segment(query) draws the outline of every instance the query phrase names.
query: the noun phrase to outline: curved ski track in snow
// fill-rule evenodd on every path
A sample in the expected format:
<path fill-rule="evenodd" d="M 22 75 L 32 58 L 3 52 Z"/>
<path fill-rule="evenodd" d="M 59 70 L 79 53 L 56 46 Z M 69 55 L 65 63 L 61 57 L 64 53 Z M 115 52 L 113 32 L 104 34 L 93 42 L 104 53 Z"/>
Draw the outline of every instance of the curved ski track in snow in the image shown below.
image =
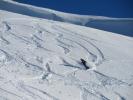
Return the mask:
<path fill-rule="evenodd" d="M 114 76 L 107 71 L 104 72 L 104 66 L 112 66 L 115 62 L 109 65 L 112 59 L 116 59 L 119 58 L 119 60 L 124 59 L 128 59 L 129 66 L 127 70 L 131 71 L 130 70 L 133 59 L 133 55 L 126 52 L 121 51 L 117 57 L 117 52 L 117 51 L 121 50 L 122 45 L 118 42 L 124 40 L 125 42 L 124 46 L 127 47 L 126 43 L 131 47 L 130 52 L 133 50 L 133 44 L 132 46 L 133 39 L 128 37 L 120 36 L 116 35 L 106 32 L 90 28 L 64 23 L 46 20 L 34 19 L 19 18 L 17 19 L 6 19 L 1 20 L 0 25 L 0 99 L 3 100 L 131 100 L 132 96 L 133 86 L 132 88 L 133 80 L 128 80 L 133 75 L 130 75 L 124 79 L 120 77 Z M 81 58 L 85 59 L 90 69 L 86 70 L 84 66 L 82 65 L 80 60 Z M 115 42 L 111 41 L 110 37 L 115 38 L 120 40 Z M 112 48 L 114 49 L 114 54 L 112 54 L 108 51 Z M 105 36 L 105 40 L 100 39 L 101 35 Z M 131 91 L 127 92 L 121 91 L 121 90 Z M 122 53 L 124 56 L 120 56 Z M 125 53 L 127 56 L 125 57 Z M 129 62 L 131 59 L 131 63 Z"/>

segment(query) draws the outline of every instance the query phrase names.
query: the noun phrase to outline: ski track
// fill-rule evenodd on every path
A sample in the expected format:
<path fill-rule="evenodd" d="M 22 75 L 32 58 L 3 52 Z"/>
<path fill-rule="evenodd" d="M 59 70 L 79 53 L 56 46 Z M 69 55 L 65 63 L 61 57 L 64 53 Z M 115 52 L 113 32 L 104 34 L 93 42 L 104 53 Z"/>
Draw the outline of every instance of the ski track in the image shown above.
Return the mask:
<path fill-rule="evenodd" d="M 115 93 L 113 90 L 116 86 L 121 88 L 121 84 L 122 85 L 130 87 L 131 86 L 127 83 L 122 81 L 116 78 L 105 75 L 95 70 L 85 70 L 84 66 L 80 63 L 80 58 L 76 58 L 71 61 L 75 60 L 74 61 L 74 63 L 73 63 L 65 58 L 68 58 L 73 59 L 69 55 L 72 51 L 73 49 L 77 48 L 76 52 L 81 49 L 85 51 L 88 58 L 92 60 L 86 62 L 91 62 L 88 66 L 92 68 L 94 67 L 98 67 L 104 62 L 106 62 L 106 57 L 102 51 L 95 43 L 95 42 L 99 42 L 98 40 L 87 37 L 80 34 L 67 29 L 54 23 L 53 23 L 48 27 L 51 29 L 45 29 L 45 27 L 40 24 L 39 20 L 38 20 L 30 26 L 34 31 L 31 37 L 22 36 L 18 31 L 14 29 L 12 25 L 12 20 L 7 21 L 0 22 L 2 23 L 3 30 L 0 33 L 0 41 L 1 43 L 5 43 L 7 46 L 1 44 L 0 47 L 0 64 L 1 66 L 5 65 L 5 67 L 0 67 L 0 69 L 8 69 L 8 67 L 7 62 L 11 62 L 9 64 L 13 62 L 14 66 L 17 64 L 23 64 L 25 70 L 32 70 L 34 74 L 34 72 L 38 71 L 39 75 L 35 73 L 35 75 L 34 75 L 29 78 L 23 78 L 23 76 L 19 78 L 15 79 L 14 74 L 18 75 L 23 73 L 19 72 L 15 73 L 13 68 L 10 69 L 10 75 L 11 73 L 14 77 L 11 81 L 17 84 L 18 84 L 16 88 L 19 92 L 18 94 L 4 89 L 0 86 L 0 92 L 5 92 L 5 93 L 2 97 L 0 94 L 0 99 L 5 100 L 13 100 L 9 98 L 6 98 L 6 94 L 9 94 L 18 99 L 15 100 L 61 100 L 60 98 L 52 95 L 52 93 L 49 93 L 42 88 L 42 90 L 40 87 L 36 88 L 37 85 L 25 85 L 29 83 L 28 82 L 32 81 L 43 80 L 45 85 L 47 80 L 48 81 L 53 80 L 48 76 L 51 75 L 55 78 L 55 82 L 59 80 L 64 82 L 64 86 L 68 86 L 75 87 L 80 90 L 80 99 L 78 100 L 88 100 L 89 96 L 90 96 L 96 100 L 113 100 L 108 97 L 99 91 L 99 89 L 104 89 L 108 91 L 111 91 L 113 94 L 118 96 L 120 100 L 126 100 L 126 98 L 122 96 L 118 93 Z M 65 75 L 64 76 L 63 72 L 59 73 L 54 72 L 53 68 L 54 66 L 51 66 L 49 62 L 44 63 L 45 59 L 45 56 L 41 55 L 42 60 L 39 59 L 35 61 L 33 55 L 29 55 L 32 53 L 29 50 L 27 54 L 27 51 L 16 47 L 19 50 L 13 51 L 16 49 L 11 49 L 15 47 L 12 40 L 16 40 L 15 42 L 21 45 L 21 43 L 26 44 L 23 46 L 28 45 L 33 45 L 37 48 L 31 49 L 35 54 L 34 54 L 37 58 L 39 53 L 40 52 L 45 54 L 47 53 L 51 55 L 55 55 L 59 54 L 60 61 L 55 66 L 63 66 L 71 72 Z M 92 78 L 92 81 L 87 82 L 79 79 L 74 75 L 79 72 L 82 71 L 89 74 L 88 77 L 95 76 L 94 78 L 100 83 L 96 83 Z M 41 36 L 48 37 L 56 42 L 56 43 L 53 44 L 43 38 Z M 48 43 L 53 46 L 55 46 L 56 50 L 49 48 L 51 47 L 44 46 Z M 33 56 L 33 57 L 31 61 L 27 60 L 28 55 L 32 56 Z M 8 79 L 6 80 L 9 81 L 11 76 L 4 76 Z M 7 51 L 3 50 L 3 46 L 7 47 Z M 49 60 L 53 63 L 56 58 L 53 61 L 51 56 Z M 65 51 L 63 52 L 59 51 L 59 53 L 56 52 L 57 48 L 59 50 Z M 112 90 L 107 88 L 114 86 Z M 18 26 L 22 27 L 20 23 L 20 25 L 17 23 Z M 14 59 L 15 60 L 17 60 L 14 65 Z M 36 61 L 41 63 L 37 64 Z M 17 95 L 20 93 L 22 96 Z M 1 72 L 0 75 L 5 72 Z M 1 84 L 3 82 L 1 81 L 0 81 Z M 13 46 L 12 48 L 9 46 Z M 21 53 L 19 52 L 24 51 Z M 3 58 L 1 57 L 4 56 Z M 77 70 L 72 70 L 75 69 Z M 53 83 L 54 85 L 54 80 Z M 63 91 L 65 90 L 60 90 Z M 21 97 L 24 96 L 26 97 Z"/>
<path fill-rule="evenodd" d="M 4 92 L 13 96 L 15 96 L 16 100 L 20 100 L 21 99 L 22 100 L 24 100 L 23 97 L 20 96 L 16 94 L 6 90 L 2 88 L 0 88 L 0 91 L 3 92 Z M 6 97 L 5 96 L 5 98 L 6 98 Z M 9 98 L 9 100 L 10 100 L 10 99 Z M 18 98 L 19 98 L 19 99 L 18 99 Z"/>
<path fill-rule="evenodd" d="M 97 60 L 95 59 L 95 61 L 97 61 L 96 65 L 98 65 L 101 64 L 103 60 L 104 61 L 105 59 L 104 55 L 101 50 L 95 45 L 91 42 L 88 40 L 84 39 L 87 38 L 82 35 L 80 35 L 78 33 L 75 32 L 73 32 L 69 30 L 57 25 L 57 26 L 53 26 L 54 29 L 58 30 L 58 31 L 61 31 L 62 33 L 66 33 L 68 35 L 68 34 L 72 36 L 77 37 L 77 38 L 87 42 L 88 44 L 92 45 L 98 51 Z M 84 48 L 87 52 L 93 56 L 93 58 L 96 58 L 96 55 L 89 51 L 88 49 L 79 43 L 75 41 L 75 43 L 76 43 L 81 46 L 81 47 Z M 89 39 L 93 41 L 97 41 L 94 39 L 86 37 Z M 100 59 L 98 59 L 99 56 L 101 57 L 101 62 Z M 69 39 L 71 41 L 74 42 L 74 41 L 73 41 Z M 66 39 L 64 38 L 64 39 Z M 63 35 L 62 35 L 63 36 Z M 98 60 L 98 61 L 97 60 Z"/>

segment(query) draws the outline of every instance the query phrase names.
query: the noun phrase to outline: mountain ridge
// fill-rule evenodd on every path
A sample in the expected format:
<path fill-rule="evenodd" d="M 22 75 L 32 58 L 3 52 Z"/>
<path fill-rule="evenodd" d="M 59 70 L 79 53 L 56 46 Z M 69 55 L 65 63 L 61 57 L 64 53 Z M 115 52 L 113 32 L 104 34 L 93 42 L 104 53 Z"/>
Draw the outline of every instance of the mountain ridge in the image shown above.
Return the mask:
<path fill-rule="evenodd" d="M 1 9 L 17 13 L 24 14 L 30 16 L 41 18 L 45 18 L 46 19 L 58 21 L 71 23 L 73 24 L 82 25 L 88 27 L 96 28 L 99 29 L 112 32 L 121 34 L 125 35 L 130 36 L 132 37 L 133 29 L 133 18 L 114 18 L 98 16 L 90 16 L 84 15 L 70 14 L 57 11 L 49 9 L 37 7 L 31 5 L 23 4 L 16 2 L 8 0 L 4 0 L 0 1 L 0 9 Z"/>

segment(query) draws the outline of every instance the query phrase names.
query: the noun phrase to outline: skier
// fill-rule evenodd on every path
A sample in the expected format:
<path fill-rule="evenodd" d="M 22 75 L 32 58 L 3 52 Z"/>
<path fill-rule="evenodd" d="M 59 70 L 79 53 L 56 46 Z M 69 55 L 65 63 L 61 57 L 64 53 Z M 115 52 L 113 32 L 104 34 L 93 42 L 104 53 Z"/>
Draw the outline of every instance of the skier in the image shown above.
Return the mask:
<path fill-rule="evenodd" d="M 88 63 L 83 59 L 82 58 L 80 59 L 82 64 L 83 64 L 87 71 L 88 68 L 89 70 L 89 68 L 86 63 Z"/>

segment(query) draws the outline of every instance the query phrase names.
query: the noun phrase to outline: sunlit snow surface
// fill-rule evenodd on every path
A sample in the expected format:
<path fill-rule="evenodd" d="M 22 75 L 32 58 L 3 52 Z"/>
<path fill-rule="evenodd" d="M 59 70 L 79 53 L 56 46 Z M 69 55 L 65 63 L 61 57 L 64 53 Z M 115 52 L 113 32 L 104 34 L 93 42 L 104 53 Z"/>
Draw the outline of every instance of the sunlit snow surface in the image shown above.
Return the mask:
<path fill-rule="evenodd" d="M 115 33 L 124 34 L 122 35 L 132 36 L 133 38 L 133 18 L 113 18 L 100 16 L 86 15 L 81 15 L 65 13 L 49 9 L 45 8 L 37 7 L 30 5 L 19 3 L 14 1 L 16 1 L 20 1 L 18 0 L 11 1 L 13 0 L 0 0 L 0 9 L 12 12 L 17 13 L 24 15 L 26 15 L 34 17 L 47 19 L 52 20 L 64 22 L 80 25 L 90 27 Z"/>
<path fill-rule="evenodd" d="M 99 30 L 87 27 L 61 22 L 49 20 L 30 17 L 9 12 L 0 9 L 0 100 L 132 100 L 133 98 L 133 39 L 132 37 L 128 37 L 109 32 Z M 87 61 L 87 65 L 90 69 L 85 69 L 80 60 L 81 58 Z"/>

